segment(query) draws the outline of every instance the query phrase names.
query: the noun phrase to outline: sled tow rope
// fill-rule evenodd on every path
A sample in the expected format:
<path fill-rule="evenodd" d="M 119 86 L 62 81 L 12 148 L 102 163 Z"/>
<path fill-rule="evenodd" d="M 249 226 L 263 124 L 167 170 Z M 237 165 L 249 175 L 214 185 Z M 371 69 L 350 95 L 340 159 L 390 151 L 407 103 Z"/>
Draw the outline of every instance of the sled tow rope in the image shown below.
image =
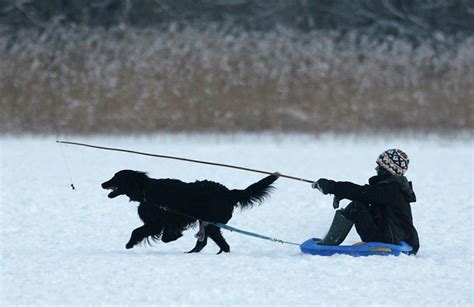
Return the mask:
<path fill-rule="evenodd" d="M 228 230 L 232 232 L 234 231 L 248 236 L 252 236 L 258 238 L 275 242 L 283 244 L 288 244 L 295 245 L 299 246 L 300 244 L 279 239 L 273 238 L 259 234 L 239 229 L 225 224 L 219 223 L 213 223 L 211 222 L 210 224 L 214 225 L 220 228 L 222 228 Z"/>
<path fill-rule="evenodd" d="M 165 211 L 179 215 L 189 218 L 198 220 L 201 223 L 205 225 L 208 224 L 213 225 L 222 229 L 225 229 L 234 232 L 240 233 L 249 236 L 251 236 L 262 239 L 267 240 L 278 243 L 285 244 L 295 245 L 299 246 L 300 244 L 279 239 L 273 238 L 256 233 L 247 231 L 221 223 L 205 221 L 192 216 L 175 211 L 168 208 L 164 207 L 161 206 L 160 208 Z M 198 232 L 202 232 L 201 228 Z"/>

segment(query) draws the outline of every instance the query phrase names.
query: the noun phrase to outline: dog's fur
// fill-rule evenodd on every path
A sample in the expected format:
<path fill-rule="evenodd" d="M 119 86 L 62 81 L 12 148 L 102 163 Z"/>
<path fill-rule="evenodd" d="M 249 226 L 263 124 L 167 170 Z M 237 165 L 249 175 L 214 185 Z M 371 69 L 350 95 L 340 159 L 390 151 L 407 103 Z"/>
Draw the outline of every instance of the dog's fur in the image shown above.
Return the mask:
<path fill-rule="evenodd" d="M 129 241 L 126 245 L 127 250 L 131 248 L 144 240 L 155 239 L 166 243 L 176 240 L 181 237 L 184 230 L 193 225 L 199 220 L 226 224 L 231 219 L 234 207 L 246 208 L 263 201 L 272 189 L 271 185 L 278 177 L 278 173 L 266 177 L 243 190 L 230 190 L 220 183 L 205 180 L 187 183 L 174 179 L 151 179 L 146 173 L 130 170 L 122 170 L 117 173 L 109 180 L 101 184 L 102 188 L 112 190 L 108 195 L 109 198 L 114 198 L 120 195 L 126 195 L 133 201 L 139 202 L 138 213 L 144 225 L 134 230 Z M 220 252 L 230 252 L 230 248 L 222 235 L 220 229 L 215 225 L 200 223 L 200 229 L 204 236 L 197 240 L 196 245 L 190 252 L 199 252 L 206 246 L 208 236 L 220 247 Z"/>

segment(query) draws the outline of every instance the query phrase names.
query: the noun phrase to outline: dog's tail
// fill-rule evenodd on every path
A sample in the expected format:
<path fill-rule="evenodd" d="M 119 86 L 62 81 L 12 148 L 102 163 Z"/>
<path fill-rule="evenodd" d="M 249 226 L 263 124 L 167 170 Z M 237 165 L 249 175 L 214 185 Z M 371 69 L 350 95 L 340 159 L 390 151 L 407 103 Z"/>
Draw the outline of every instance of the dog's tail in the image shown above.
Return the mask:
<path fill-rule="evenodd" d="M 231 190 L 232 197 L 237 201 L 240 208 L 246 208 L 251 207 L 256 204 L 260 204 L 269 194 L 274 188 L 271 184 L 278 179 L 279 175 L 273 174 L 249 186 L 243 190 Z"/>

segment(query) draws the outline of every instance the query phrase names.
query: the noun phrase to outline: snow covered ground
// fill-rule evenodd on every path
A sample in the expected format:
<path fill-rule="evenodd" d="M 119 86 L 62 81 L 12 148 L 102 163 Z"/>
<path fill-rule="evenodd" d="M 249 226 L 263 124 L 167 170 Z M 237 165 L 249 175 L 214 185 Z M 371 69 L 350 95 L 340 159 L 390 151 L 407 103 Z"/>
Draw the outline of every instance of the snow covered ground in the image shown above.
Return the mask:
<path fill-rule="evenodd" d="M 139 246 L 127 251 L 125 245 L 132 230 L 140 225 L 135 204 L 122 197 L 110 200 L 100 184 L 122 168 L 142 170 L 157 178 L 170 177 L 188 181 L 207 179 L 218 181 L 231 188 L 244 188 L 264 175 L 235 170 L 73 146 L 62 146 L 76 190 L 71 190 L 67 167 L 55 138 L 1 137 L 1 227 L 1 280 L 0 305 L 126 305 L 133 306 L 149 304 L 164 305 L 428 305 L 473 305 L 473 142 L 470 136 L 454 139 L 438 137 L 371 137 L 247 136 L 158 135 L 143 137 L 70 137 L 66 139 L 96 144 L 226 163 L 279 172 L 309 179 L 322 177 L 363 183 L 374 174 L 375 160 L 381 151 L 393 147 L 403 148 L 412 159 L 407 176 L 412 181 L 419 201 L 413 205 L 414 220 L 420 236 L 421 246 L 418 256 L 361 257 L 357 258 L 341 255 L 326 257 L 303 255 L 296 246 L 279 244 L 225 231 L 224 235 L 231 247 L 231 254 L 215 255 L 219 248 L 211 241 L 201 254 L 183 254 L 194 246 L 196 229 L 189 229 L 180 240 L 167 244 L 157 243 L 152 247 Z M 244 211 L 237 210 L 229 225 L 288 241 L 301 242 L 311 237 L 324 235 L 332 219 L 331 198 L 311 189 L 310 184 L 281 178 L 271 198 L 259 207 Z M 353 229 L 344 244 L 357 243 L 358 236 Z"/>

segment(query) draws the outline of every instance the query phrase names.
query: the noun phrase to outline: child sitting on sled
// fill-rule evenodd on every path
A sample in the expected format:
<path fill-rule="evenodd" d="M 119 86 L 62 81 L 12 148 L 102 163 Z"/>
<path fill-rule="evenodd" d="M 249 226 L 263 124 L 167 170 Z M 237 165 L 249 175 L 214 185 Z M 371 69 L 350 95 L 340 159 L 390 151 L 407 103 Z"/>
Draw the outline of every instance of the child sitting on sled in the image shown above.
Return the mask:
<path fill-rule="evenodd" d="M 333 221 L 327 234 L 318 244 L 325 245 L 338 245 L 342 243 L 354 224 L 357 232 L 363 242 L 382 242 L 399 245 L 399 241 L 404 241 L 413 247 L 412 254 L 416 254 L 419 248 L 418 234 L 413 224 L 410 203 L 415 202 L 416 198 L 411 184 L 404 175 L 408 168 L 409 161 L 408 156 L 400 149 L 390 149 L 383 152 L 376 161 L 377 165 L 376 169 L 377 175 L 369 178 L 369 184 L 361 186 L 350 182 L 338 182 L 322 178 L 312 184 L 313 188 L 320 190 L 324 194 L 333 194 L 336 199 L 346 199 L 353 200 L 345 208 L 336 211 Z"/>

